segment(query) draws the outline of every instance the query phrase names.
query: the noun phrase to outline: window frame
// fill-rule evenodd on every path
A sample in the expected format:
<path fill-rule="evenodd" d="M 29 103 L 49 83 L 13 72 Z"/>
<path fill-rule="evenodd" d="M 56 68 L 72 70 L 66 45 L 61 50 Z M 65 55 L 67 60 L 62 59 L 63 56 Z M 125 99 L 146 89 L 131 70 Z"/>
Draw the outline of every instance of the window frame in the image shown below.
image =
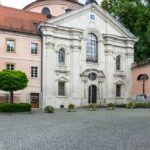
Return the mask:
<path fill-rule="evenodd" d="M 121 84 L 116 84 L 116 96 L 117 98 L 121 98 L 122 95 L 122 85 Z M 119 86 L 119 89 L 118 89 Z M 119 90 L 119 91 L 118 91 Z"/>
<path fill-rule="evenodd" d="M 30 103 L 32 103 L 32 102 L 39 102 L 40 101 L 40 93 L 37 92 L 32 92 L 30 93 Z M 38 98 L 36 99 L 36 98 Z M 35 100 L 36 99 L 36 100 Z M 38 100 L 37 100 L 38 99 Z"/>
<path fill-rule="evenodd" d="M 121 71 L 121 55 L 117 55 L 116 58 L 116 67 L 115 65 L 116 71 Z M 119 57 L 119 62 L 117 62 L 118 60 Z M 118 63 L 119 63 L 119 64 L 118 65 Z"/>
<path fill-rule="evenodd" d="M 30 54 L 33 55 L 38 55 L 39 53 L 39 43 L 35 42 L 31 42 L 30 47 Z M 36 44 L 37 46 L 37 52 L 36 53 L 32 53 L 32 44 Z"/>
<path fill-rule="evenodd" d="M 30 69 L 30 77 L 33 78 L 38 78 L 39 77 L 39 73 L 38 70 L 39 72 L 39 67 L 38 66 L 31 66 Z M 31 69 L 34 67 L 34 69 L 34 70 Z M 35 69 L 36 67 L 38 69 L 36 70 Z M 34 72 L 36 71 L 37 73 Z M 32 74 L 32 70 L 33 72 Z"/>
<path fill-rule="evenodd" d="M 65 97 L 66 95 L 66 88 L 65 90 L 66 86 L 66 82 L 62 81 L 58 81 L 58 96 L 61 97 Z M 61 94 L 62 91 L 60 91 L 60 84 L 63 84 L 64 85 L 63 88 L 63 94 Z"/>
<path fill-rule="evenodd" d="M 74 11 L 70 8 L 66 8 L 65 11 L 65 13 L 70 13 L 68 12 Z"/>
<path fill-rule="evenodd" d="M 66 60 L 66 54 L 64 48 L 60 48 L 58 52 L 58 61 L 59 65 L 63 65 L 64 67 Z M 64 61 L 62 63 L 60 60 L 60 51 L 62 51 L 64 55 L 63 57 Z"/>
<path fill-rule="evenodd" d="M 41 11 L 41 13 L 45 15 L 49 15 L 50 14 L 51 16 L 51 12 L 50 8 L 46 7 L 43 7 Z M 50 12 L 46 13 L 48 12 L 44 13 L 44 9 L 46 9 Z"/>
<path fill-rule="evenodd" d="M 12 71 L 15 70 L 15 63 L 6 63 L 6 67 L 5 66 L 6 70 L 8 70 L 12 70 Z M 11 68 L 8 69 L 8 66 L 7 65 L 13 65 L 13 69 L 12 68 L 10 69 Z"/>
<path fill-rule="evenodd" d="M 88 33 L 86 41 L 86 62 L 97 63 L 98 63 L 98 40 L 97 36 L 93 33 Z M 88 58 L 89 57 L 91 58 Z"/>
<path fill-rule="evenodd" d="M 7 38 L 6 41 L 6 48 L 6 52 L 11 53 L 15 53 L 16 51 L 16 40 L 15 39 Z M 7 42 L 10 42 L 8 41 L 13 41 L 14 43 L 14 50 L 8 50 L 8 45 L 7 47 L 8 43 Z"/>

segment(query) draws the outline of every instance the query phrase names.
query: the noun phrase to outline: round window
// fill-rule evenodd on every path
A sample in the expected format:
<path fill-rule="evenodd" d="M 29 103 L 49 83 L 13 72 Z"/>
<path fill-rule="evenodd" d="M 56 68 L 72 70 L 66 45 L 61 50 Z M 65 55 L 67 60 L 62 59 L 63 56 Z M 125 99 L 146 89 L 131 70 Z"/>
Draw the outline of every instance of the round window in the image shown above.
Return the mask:
<path fill-rule="evenodd" d="M 95 14 L 91 13 L 89 16 L 89 17 L 91 21 L 95 21 L 96 17 L 95 18 Z"/>
<path fill-rule="evenodd" d="M 88 76 L 89 79 L 93 81 L 96 80 L 97 76 L 96 73 L 90 73 Z"/>

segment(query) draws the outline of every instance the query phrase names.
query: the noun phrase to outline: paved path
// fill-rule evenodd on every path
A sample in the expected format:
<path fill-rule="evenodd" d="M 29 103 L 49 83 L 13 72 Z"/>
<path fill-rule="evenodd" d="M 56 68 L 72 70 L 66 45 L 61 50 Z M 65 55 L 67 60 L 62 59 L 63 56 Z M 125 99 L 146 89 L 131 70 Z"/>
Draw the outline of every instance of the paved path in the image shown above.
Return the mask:
<path fill-rule="evenodd" d="M 26 113 L 10 114 L 0 114 L 0 150 L 150 150 L 150 109 L 137 109 L 133 110 L 121 109 L 117 109 L 113 111 L 109 111 L 104 109 L 98 109 L 98 111 L 92 112 L 88 111 L 85 109 L 81 109 L 76 112 L 69 113 L 65 111 L 58 110 L 53 114 L 48 114 L 38 111 L 39 112 L 34 111 L 30 114 Z"/>

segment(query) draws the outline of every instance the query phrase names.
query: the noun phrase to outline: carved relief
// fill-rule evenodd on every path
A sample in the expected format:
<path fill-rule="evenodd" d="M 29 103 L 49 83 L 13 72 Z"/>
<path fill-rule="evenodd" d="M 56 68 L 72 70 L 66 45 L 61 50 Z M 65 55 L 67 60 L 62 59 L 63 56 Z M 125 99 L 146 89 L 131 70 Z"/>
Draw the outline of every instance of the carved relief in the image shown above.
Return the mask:
<path fill-rule="evenodd" d="M 46 42 L 45 45 L 46 45 L 46 49 L 54 49 L 55 43 L 51 42 Z"/>
<path fill-rule="evenodd" d="M 75 49 L 77 49 L 81 50 L 81 45 L 70 45 L 70 48 Z"/>
<path fill-rule="evenodd" d="M 105 53 L 107 56 L 110 55 L 112 56 L 114 53 L 114 51 L 109 49 L 105 49 Z"/>

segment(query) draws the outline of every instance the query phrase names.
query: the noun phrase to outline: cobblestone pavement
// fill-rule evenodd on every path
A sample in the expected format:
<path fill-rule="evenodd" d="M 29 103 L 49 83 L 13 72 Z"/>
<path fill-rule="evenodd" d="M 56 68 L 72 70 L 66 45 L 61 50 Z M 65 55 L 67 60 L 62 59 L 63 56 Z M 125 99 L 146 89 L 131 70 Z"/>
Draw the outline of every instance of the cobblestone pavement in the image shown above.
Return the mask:
<path fill-rule="evenodd" d="M 80 109 L 75 112 L 70 112 L 70 113 L 65 110 L 58 110 L 53 114 L 47 114 L 40 111 L 34 111 L 31 113 L 4 114 L 0 114 L 0 150 L 150 150 L 150 109 L 135 109 L 131 110 L 123 109 L 118 109 L 111 111 L 103 109 L 98 109 L 97 111 L 91 112 L 84 109 Z"/>

